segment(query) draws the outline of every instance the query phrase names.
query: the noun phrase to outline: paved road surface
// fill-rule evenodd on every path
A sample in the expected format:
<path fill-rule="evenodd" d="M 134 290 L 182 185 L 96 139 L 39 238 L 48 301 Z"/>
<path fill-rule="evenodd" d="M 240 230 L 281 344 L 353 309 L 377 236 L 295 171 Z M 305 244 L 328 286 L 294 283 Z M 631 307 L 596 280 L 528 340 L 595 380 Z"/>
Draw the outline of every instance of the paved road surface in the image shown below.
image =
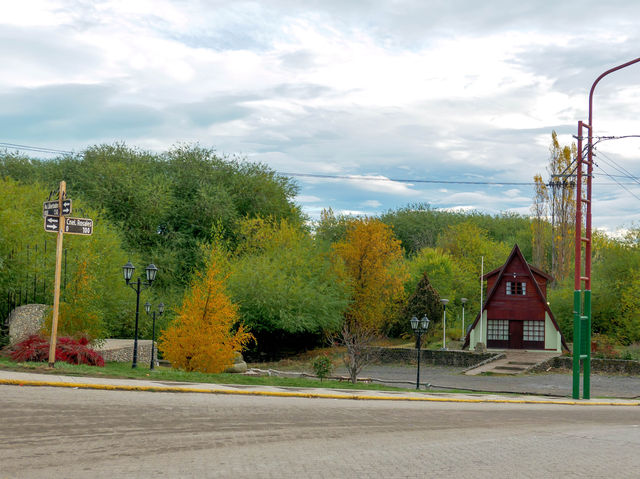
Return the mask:
<path fill-rule="evenodd" d="M 449 388 L 473 389 L 485 391 L 556 395 L 570 397 L 572 393 L 572 375 L 570 371 L 550 373 L 490 376 L 467 376 L 460 373 L 464 368 L 421 365 L 421 384 L 428 383 Z M 609 375 L 603 374 L 591 374 L 591 394 L 592 398 L 599 397 L 640 398 L 640 376 Z M 401 387 L 409 387 L 416 384 L 416 366 L 395 364 L 372 364 L 364 368 L 361 376 L 385 379 L 392 381 L 406 381 L 406 383 L 394 385 Z M 345 368 L 337 368 L 336 374 L 347 375 Z"/>
<path fill-rule="evenodd" d="M 105 391 L 40 387 L 0 386 L 0 478 L 67 478 L 228 477 L 238 478 L 365 477 L 571 477 L 637 478 L 640 467 L 640 412 L 637 407 L 525 405 L 364 401 L 232 396 L 193 394 Z"/>

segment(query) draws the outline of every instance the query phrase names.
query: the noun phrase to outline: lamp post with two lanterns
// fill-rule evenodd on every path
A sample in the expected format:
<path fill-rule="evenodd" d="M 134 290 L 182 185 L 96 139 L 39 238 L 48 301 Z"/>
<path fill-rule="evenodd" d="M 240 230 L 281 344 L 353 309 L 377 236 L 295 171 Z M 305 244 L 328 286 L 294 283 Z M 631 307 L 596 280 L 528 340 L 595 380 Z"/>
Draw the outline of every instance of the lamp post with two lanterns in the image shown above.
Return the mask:
<path fill-rule="evenodd" d="M 411 318 L 410 323 L 413 330 L 417 337 L 417 370 L 416 389 L 419 389 L 420 379 L 420 356 L 421 340 L 422 334 L 426 333 L 430 322 L 425 314 L 419 321 L 415 316 Z"/>
<path fill-rule="evenodd" d="M 149 264 L 145 269 L 146 275 L 146 282 L 139 277 L 135 283 L 131 283 L 131 280 L 136 267 L 130 261 L 125 265 L 123 267 L 123 275 L 127 285 L 131 287 L 136 293 L 136 310 L 135 321 L 134 344 L 132 365 L 132 369 L 137 367 L 138 339 L 139 309 L 140 296 L 141 290 L 151 286 L 154 281 L 155 281 L 158 269 L 153 263 Z"/>
<path fill-rule="evenodd" d="M 153 321 L 152 322 L 152 334 L 151 353 L 150 366 L 150 370 L 154 370 L 154 366 L 155 362 L 154 359 L 155 347 L 154 349 L 155 343 L 155 331 L 156 311 L 153 311 L 152 314 Z M 159 316 L 163 315 L 164 309 L 164 303 L 160 302 L 158 305 L 157 311 Z M 144 306 L 145 306 L 145 310 L 147 315 L 149 315 L 151 308 L 151 304 L 147 301 Z"/>

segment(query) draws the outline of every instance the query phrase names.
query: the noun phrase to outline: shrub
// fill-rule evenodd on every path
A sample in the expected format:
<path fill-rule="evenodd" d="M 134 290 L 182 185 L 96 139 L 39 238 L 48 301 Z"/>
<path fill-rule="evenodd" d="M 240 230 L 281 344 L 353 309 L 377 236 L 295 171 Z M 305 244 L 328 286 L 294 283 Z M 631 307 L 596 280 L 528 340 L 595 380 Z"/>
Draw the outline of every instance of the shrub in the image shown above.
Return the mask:
<path fill-rule="evenodd" d="M 84 337 L 78 339 L 74 339 L 69 337 L 62 337 L 57 340 L 55 357 L 56 361 L 61 361 L 73 364 L 83 364 L 97 366 L 104 366 L 104 360 L 101 355 L 94 350 L 88 347 L 88 339 Z M 33 362 L 46 362 L 49 358 L 49 340 L 37 335 L 31 335 L 26 339 L 9 348 L 6 354 L 15 361 L 22 362 L 30 361 Z"/>
<path fill-rule="evenodd" d="M 330 358 L 326 355 L 320 355 L 313 359 L 312 366 L 314 371 L 317 377 L 319 377 L 321 381 L 329 376 L 332 372 L 334 367 L 332 362 Z"/>
<path fill-rule="evenodd" d="M 615 359 L 619 358 L 619 353 L 616 348 L 616 344 L 615 339 L 609 337 L 602 334 L 594 334 L 592 337 L 592 348 L 593 356 L 601 358 L 610 359 Z"/>

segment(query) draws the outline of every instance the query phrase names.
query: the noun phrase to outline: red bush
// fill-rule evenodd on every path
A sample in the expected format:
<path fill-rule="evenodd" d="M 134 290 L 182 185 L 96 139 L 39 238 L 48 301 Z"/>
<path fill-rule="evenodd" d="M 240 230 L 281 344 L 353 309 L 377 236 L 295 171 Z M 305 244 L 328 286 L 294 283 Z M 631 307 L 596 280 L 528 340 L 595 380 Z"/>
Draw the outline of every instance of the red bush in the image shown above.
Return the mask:
<path fill-rule="evenodd" d="M 97 366 L 104 366 L 104 360 L 101 355 L 94 350 L 88 347 L 88 339 L 84 337 L 79 339 L 75 339 L 68 337 L 62 337 L 57 340 L 55 357 L 57 361 L 63 361 L 72 364 L 83 364 Z M 49 341 L 38 335 L 31 335 L 26 339 L 10 348 L 7 353 L 13 360 L 21 362 L 29 361 L 40 362 L 48 361 L 49 357 Z"/>

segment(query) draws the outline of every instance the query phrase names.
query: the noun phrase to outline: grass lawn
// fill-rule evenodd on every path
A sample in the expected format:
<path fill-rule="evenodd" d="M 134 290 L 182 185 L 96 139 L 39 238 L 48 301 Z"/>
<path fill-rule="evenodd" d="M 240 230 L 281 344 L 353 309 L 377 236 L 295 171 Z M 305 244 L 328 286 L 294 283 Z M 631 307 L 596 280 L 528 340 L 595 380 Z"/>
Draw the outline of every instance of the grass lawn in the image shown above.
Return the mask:
<path fill-rule="evenodd" d="M 123 378 L 171 382 L 251 385 L 260 385 L 302 388 L 315 388 L 390 391 L 400 392 L 405 391 L 415 392 L 415 389 L 393 387 L 379 384 L 363 383 L 353 384 L 347 381 L 327 380 L 322 381 L 312 378 L 287 378 L 263 376 L 259 377 L 228 373 L 214 374 L 195 372 L 190 372 L 164 367 L 157 367 L 154 371 L 150 371 L 148 367 L 139 365 L 136 369 L 132 369 L 130 363 L 109 362 L 103 367 L 80 365 L 74 365 L 62 362 L 56 362 L 55 369 L 49 369 L 47 363 L 41 363 L 29 362 L 17 363 L 8 358 L 0 356 L 0 369 L 33 372 L 48 374 L 62 374 L 72 376 Z M 464 393 L 469 392 L 464 390 L 425 390 L 421 391 L 432 393 Z"/>
<path fill-rule="evenodd" d="M 227 373 L 213 374 L 194 372 L 187 372 L 165 367 L 157 367 L 154 371 L 150 371 L 148 367 L 138 365 L 137 369 L 132 369 L 130 363 L 109 362 L 103 367 L 80 365 L 74 365 L 57 361 L 54 370 L 49 369 L 47 363 L 39 363 L 31 362 L 17 363 L 5 357 L 0 357 L 0 369 L 34 372 L 49 374 L 61 374 L 73 376 L 104 377 L 151 380 L 157 381 L 199 383 L 282 386 L 312 388 L 383 390 L 401 391 L 410 389 L 397 388 L 376 384 L 359 383 L 356 385 L 346 382 L 331 380 L 322 381 L 311 378 L 282 378 L 270 376 L 258 377 Z"/>

